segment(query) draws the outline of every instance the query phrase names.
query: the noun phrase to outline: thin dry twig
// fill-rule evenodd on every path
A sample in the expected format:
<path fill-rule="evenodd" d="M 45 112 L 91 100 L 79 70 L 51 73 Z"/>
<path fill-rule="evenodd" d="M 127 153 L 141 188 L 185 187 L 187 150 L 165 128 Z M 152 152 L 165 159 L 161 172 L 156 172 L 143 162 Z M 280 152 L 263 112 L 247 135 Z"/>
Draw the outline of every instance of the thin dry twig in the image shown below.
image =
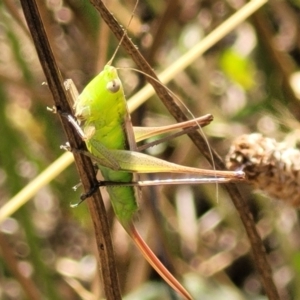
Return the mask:
<path fill-rule="evenodd" d="M 265 250 L 261 239 L 256 229 L 252 214 L 246 201 L 239 191 L 235 184 L 226 184 L 225 187 L 230 195 L 244 225 L 250 241 L 255 264 L 261 276 L 265 291 L 269 298 L 270 299 L 279 299 L 279 294 L 272 278 L 272 272 L 266 256 Z M 122 44 L 127 52 L 142 71 L 156 79 L 154 80 L 147 76 L 147 81 L 151 84 L 166 107 L 175 119 L 179 122 L 186 121 L 187 118 L 165 88 L 161 85 L 157 83 L 157 77 L 152 69 L 135 46 L 127 36 L 124 37 Z M 99 12 L 118 40 L 119 40 L 123 37 L 124 31 L 106 8 L 102 1 L 91 0 L 91 2 Z M 205 139 L 198 132 L 194 132 L 188 134 L 194 143 L 207 159 L 212 163 L 211 154 L 208 149 Z M 223 170 L 226 169 L 225 164 L 217 153 L 212 148 L 212 154 L 214 163 L 217 169 Z"/>
<path fill-rule="evenodd" d="M 57 108 L 65 113 L 72 113 L 68 103 L 65 91 L 61 74 L 57 67 L 52 51 L 50 47 L 35 0 L 22 0 L 21 3 L 27 23 L 37 51 L 39 59 L 44 71 L 48 85 L 52 93 L 55 104 Z M 115 263 L 114 253 L 110 235 L 109 226 L 103 202 L 99 190 L 87 201 L 93 223 L 95 232 L 98 251 L 105 293 L 107 299 L 121 299 L 121 295 L 119 287 L 119 283 Z M 93 165 L 90 159 L 84 156 L 78 154 L 74 154 L 77 169 L 80 175 L 81 180 L 85 190 L 89 190 L 94 184 L 96 179 Z M 71 147 L 77 149 L 86 147 L 83 142 L 66 119 L 61 118 L 62 124 Z"/>
<path fill-rule="evenodd" d="M 155 27 L 153 31 L 153 43 L 149 51 L 145 56 L 151 65 L 154 60 L 154 58 L 156 53 L 159 48 L 159 47 L 165 36 L 166 30 L 169 25 L 171 22 L 173 17 L 179 9 L 179 1 L 177 0 L 176 1 L 172 0 L 168 0 L 167 2 L 166 0 L 166 6 Z"/>

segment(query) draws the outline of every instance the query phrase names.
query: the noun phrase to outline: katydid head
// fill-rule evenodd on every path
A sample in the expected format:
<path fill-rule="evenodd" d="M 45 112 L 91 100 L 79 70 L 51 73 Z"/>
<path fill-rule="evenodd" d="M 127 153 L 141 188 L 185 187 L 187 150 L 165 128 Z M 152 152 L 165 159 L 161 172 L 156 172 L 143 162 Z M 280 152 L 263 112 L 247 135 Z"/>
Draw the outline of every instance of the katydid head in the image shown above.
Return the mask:
<path fill-rule="evenodd" d="M 88 84 L 79 96 L 77 100 L 74 105 L 75 115 L 78 120 L 90 122 L 91 121 L 99 120 L 101 114 L 106 116 L 106 112 L 111 106 L 115 96 L 124 96 L 122 85 L 115 68 L 111 66 L 114 59 L 127 33 L 127 29 L 129 26 L 132 20 L 139 1 L 137 0 L 130 19 L 126 27 L 118 45 L 111 58 L 106 65 L 103 70 Z"/>
<path fill-rule="evenodd" d="M 89 123 L 94 122 L 99 122 L 104 116 L 107 117 L 110 113 L 113 107 L 117 105 L 117 109 L 119 109 L 117 104 L 115 104 L 120 97 L 124 97 L 124 94 L 122 84 L 118 76 L 117 70 L 113 66 L 106 65 L 102 71 L 88 84 L 79 96 L 77 100 L 74 105 L 75 115 L 78 120 L 84 121 Z"/>

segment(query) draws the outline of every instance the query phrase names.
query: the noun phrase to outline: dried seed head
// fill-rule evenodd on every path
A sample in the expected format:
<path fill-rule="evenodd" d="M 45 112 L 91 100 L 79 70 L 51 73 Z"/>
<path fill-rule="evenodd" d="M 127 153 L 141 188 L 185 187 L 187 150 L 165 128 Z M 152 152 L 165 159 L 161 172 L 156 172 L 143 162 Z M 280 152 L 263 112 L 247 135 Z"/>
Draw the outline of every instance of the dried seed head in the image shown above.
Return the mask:
<path fill-rule="evenodd" d="M 300 151 L 294 148 L 289 148 L 283 143 L 277 143 L 274 139 L 263 137 L 261 134 L 255 133 L 248 135 L 243 135 L 236 139 L 233 143 L 226 158 L 227 168 L 231 170 L 243 170 L 246 175 L 246 179 L 256 187 L 271 197 L 284 201 L 294 206 L 300 206 Z"/>

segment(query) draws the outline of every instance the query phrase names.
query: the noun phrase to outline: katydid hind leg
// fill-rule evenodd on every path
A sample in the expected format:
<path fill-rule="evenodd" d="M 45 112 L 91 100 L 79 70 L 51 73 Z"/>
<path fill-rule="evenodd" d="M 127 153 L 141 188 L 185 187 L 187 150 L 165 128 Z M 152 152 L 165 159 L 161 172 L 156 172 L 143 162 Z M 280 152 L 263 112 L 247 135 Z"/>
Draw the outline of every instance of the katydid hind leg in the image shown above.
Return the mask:
<path fill-rule="evenodd" d="M 188 121 L 178 123 L 170 125 L 157 127 L 133 127 L 136 142 L 138 142 L 146 139 L 152 137 L 162 134 L 174 131 L 179 129 L 183 129 L 191 127 L 195 127 L 198 129 L 205 126 L 211 124 L 209 123 L 213 120 L 213 116 L 210 114 L 208 114 Z"/>
<path fill-rule="evenodd" d="M 142 173 L 175 173 L 190 174 L 202 176 L 221 177 L 221 178 L 242 179 L 244 178 L 244 173 L 240 171 L 223 171 L 202 169 L 184 166 L 169 162 L 143 153 L 126 150 L 111 150 L 111 153 L 122 171 Z"/>

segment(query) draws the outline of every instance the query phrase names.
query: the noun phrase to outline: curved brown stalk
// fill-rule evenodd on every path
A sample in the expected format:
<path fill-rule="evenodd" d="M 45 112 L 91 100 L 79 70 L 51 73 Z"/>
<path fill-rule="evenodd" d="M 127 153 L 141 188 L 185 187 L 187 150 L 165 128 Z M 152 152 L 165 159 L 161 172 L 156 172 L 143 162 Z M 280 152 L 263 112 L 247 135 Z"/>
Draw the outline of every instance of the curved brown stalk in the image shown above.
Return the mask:
<path fill-rule="evenodd" d="M 41 64 L 45 74 L 49 88 L 52 93 L 55 104 L 57 108 L 66 113 L 71 113 L 64 87 L 62 77 L 54 58 L 36 3 L 34 0 L 22 0 L 21 2 L 25 17 L 36 48 L 39 58 Z M 121 299 L 121 295 L 119 287 L 119 283 L 116 270 L 114 255 L 110 234 L 108 222 L 104 205 L 98 189 L 87 202 L 93 222 L 95 233 L 99 257 L 104 288 L 107 299 Z M 93 165 L 91 161 L 88 157 L 74 153 L 76 166 L 85 190 L 89 190 L 94 184 L 96 179 Z M 84 148 L 85 146 L 81 139 L 73 128 L 66 119 L 61 118 L 62 124 L 71 147 L 78 149 Z"/>
<path fill-rule="evenodd" d="M 249 207 L 246 201 L 239 191 L 236 185 L 232 183 L 224 185 L 230 195 L 242 221 L 250 241 L 254 258 L 254 262 L 260 274 L 265 291 L 269 298 L 270 299 L 279 299 L 279 294 L 272 278 L 272 271 L 267 259 L 264 247 L 261 239 L 256 229 L 255 223 Z M 154 80 L 147 76 L 147 80 L 154 88 L 157 94 L 171 114 L 179 122 L 187 121 L 187 118 L 168 92 L 162 85 L 157 83 L 157 77 L 153 70 L 135 46 L 126 35 L 122 43 L 126 51 L 142 71 L 154 78 Z M 123 36 L 124 32 L 122 28 L 107 9 L 102 1 L 91 0 L 91 3 L 94 5 L 119 41 Z M 194 143 L 207 159 L 212 163 L 211 154 L 208 150 L 205 139 L 197 132 L 193 132 L 188 134 Z M 225 170 L 226 166 L 216 151 L 212 150 L 212 154 L 214 163 L 217 169 L 221 170 Z"/>

